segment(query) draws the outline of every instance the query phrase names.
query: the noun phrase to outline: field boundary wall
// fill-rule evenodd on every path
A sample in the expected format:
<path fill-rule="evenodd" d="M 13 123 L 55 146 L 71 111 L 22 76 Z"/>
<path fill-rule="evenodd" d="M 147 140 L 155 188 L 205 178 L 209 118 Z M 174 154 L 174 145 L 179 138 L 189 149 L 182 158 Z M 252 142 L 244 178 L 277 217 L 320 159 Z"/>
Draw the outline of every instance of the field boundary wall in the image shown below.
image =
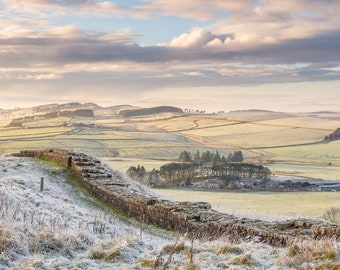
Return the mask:
<path fill-rule="evenodd" d="M 268 222 L 254 219 L 240 218 L 233 215 L 218 212 L 212 209 L 210 204 L 203 202 L 177 202 L 163 199 L 136 188 L 113 170 L 94 157 L 83 154 L 61 149 L 47 149 L 45 150 L 24 150 L 12 155 L 19 157 L 32 157 L 57 161 L 72 170 L 81 184 L 94 196 L 119 211 L 142 222 L 149 223 L 164 229 L 181 232 L 191 237 L 211 240 L 225 237 L 234 241 L 248 241 L 263 242 L 275 246 L 285 246 L 298 239 L 320 239 L 329 238 L 340 239 L 340 226 L 307 219 L 288 220 L 283 222 Z"/>

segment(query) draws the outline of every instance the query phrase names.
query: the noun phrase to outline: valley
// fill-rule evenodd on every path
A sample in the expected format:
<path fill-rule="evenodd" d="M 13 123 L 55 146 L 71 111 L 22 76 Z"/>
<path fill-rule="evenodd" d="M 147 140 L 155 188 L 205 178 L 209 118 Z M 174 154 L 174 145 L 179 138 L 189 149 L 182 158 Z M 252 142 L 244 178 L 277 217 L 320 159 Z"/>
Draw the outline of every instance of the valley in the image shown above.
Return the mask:
<path fill-rule="evenodd" d="M 114 267 L 130 269 L 221 269 L 231 266 L 235 269 L 294 269 L 302 264 L 309 266 L 316 265 L 322 269 L 337 269 L 339 256 L 336 241 L 335 246 L 327 240 L 302 243 L 292 243 L 286 247 L 275 247 L 253 241 L 235 242 L 224 239 L 211 241 L 193 240 L 135 222 L 113 212 L 98 202 L 83 190 L 74 187 L 65 169 L 40 161 L 6 156 L 22 150 L 63 149 L 78 152 L 97 157 L 100 161 L 123 174 L 131 166 L 142 165 L 148 170 L 176 161 L 183 149 L 192 153 L 218 150 L 221 155 L 227 156 L 235 151 L 242 151 L 246 162 L 269 167 L 273 175 L 287 179 L 302 178 L 312 182 L 325 180 L 336 183 L 340 176 L 340 140 L 324 140 L 340 126 L 340 113 L 289 114 L 266 111 L 243 111 L 210 114 L 181 112 L 176 110 L 147 114 L 128 116 L 119 114 L 121 110 L 134 110 L 134 106 L 125 105 L 105 108 L 92 104 L 69 103 L 60 105 L 56 104 L 24 109 L 4 110 L 0 112 L 0 148 L 2 169 L 0 173 L 1 203 L 6 206 L 11 202 L 16 208 L 2 207 L 1 231 L 2 249 L 7 251 L 0 255 L 0 269 L 20 269 L 26 265 L 30 269 L 38 267 L 45 269 L 72 269 L 110 269 Z M 214 210 L 241 218 L 274 222 L 305 218 L 315 220 L 323 220 L 326 211 L 339 205 L 339 192 L 256 192 L 196 191 L 184 189 L 158 189 L 147 191 L 163 198 L 176 201 L 209 202 Z M 47 190 L 42 194 L 37 192 L 38 180 L 42 174 L 46 179 Z M 293 248 L 304 250 L 311 255 L 307 258 L 289 252 Z M 32 220 L 28 235 L 21 229 L 28 219 Z M 92 110 L 94 115 L 79 116 L 79 110 Z M 19 235 L 24 243 L 19 249 L 19 238 L 10 238 L 10 235 Z M 52 231 L 55 224 L 63 224 L 58 231 Z M 12 120 L 21 118 L 15 125 L 11 125 Z M 326 253 L 333 255 L 328 259 Z M 68 113 L 57 113 L 64 110 Z"/>

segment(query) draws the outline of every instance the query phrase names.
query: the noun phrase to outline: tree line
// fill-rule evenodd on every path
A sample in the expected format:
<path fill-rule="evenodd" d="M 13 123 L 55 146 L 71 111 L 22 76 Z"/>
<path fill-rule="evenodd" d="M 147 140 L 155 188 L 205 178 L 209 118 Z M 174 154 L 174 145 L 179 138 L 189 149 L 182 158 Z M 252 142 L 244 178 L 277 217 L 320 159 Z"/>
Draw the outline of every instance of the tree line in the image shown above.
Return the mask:
<path fill-rule="evenodd" d="M 252 164 L 248 163 L 228 162 L 208 163 L 199 164 L 195 163 L 179 163 L 173 162 L 161 166 L 160 170 L 160 174 L 161 178 L 165 179 L 167 184 L 178 184 L 184 181 L 188 185 L 191 181 L 202 180 L 212 178 L 217 178 L 223 180 L 227 182 L 237 181 L 243 178 L 253 178 L 265 180 L 269 179 L 271 173 L 269 169 L 261 165 Z"/>
<path fill-rule="evenodd" d="M 213 153 L 208 150 L 201 153 L 198 149 L 195 154 L 191 156 L 191 153 L 187 151 L 183 151 L 179 154 L 178 161 L 181 162 L 187 162 L 200 164 L 214 162 L 212 163 L 225 162 L 242 162 L 244 161 L 244 157 L 242 151 L 235 151 L 227 156 L 222 155 L 221 156 L 217 149 L 215 153 Z"/>

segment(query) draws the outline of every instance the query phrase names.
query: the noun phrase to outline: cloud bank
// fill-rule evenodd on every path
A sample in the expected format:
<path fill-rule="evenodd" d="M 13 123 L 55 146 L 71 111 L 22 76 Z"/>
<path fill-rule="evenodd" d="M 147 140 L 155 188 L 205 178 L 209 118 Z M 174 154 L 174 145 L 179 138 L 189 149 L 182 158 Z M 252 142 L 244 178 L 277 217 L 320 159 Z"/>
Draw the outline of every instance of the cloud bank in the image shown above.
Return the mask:
<path fill-rule="evenodd" d="M 30 83 L 30 92 L 37 88 L 53 89 L 67 85 L 77 88 L 87 87 L 88 89 L 101 87 L 106 89 L 105 83 L 121 89 L 138 93 L 136 89 L 162 89 L 172 87 L 208 87 L 254 85 L 273 83 L 284 83 L 340 80 L 340 6 L 336 0 L 319 1 L 301 0 L 296 1 L 290 0 L 282 2 L 271 0 L 247 1 L 201 0 L 175 1 L 157 0 L 140 0 L 128 5 L 121 1 L 74 0 L 68 1 L 46 0 L 2 0 L 0 15 L 0 82 L 3 86 L 14 90 Z M 133 32 L 133 25 L 150 20 L 165 20 L 169 18 L 183 18 L 192 20 L 192 28 L 176 36 L 169 36 L 167 43 L 158 43 L 143 45 L 138 42 L 139 37 L 149 34 L 147 29 L 143 32 Z M 132 27 L 113 31 L 89 30 L 86 23 L 72 24 L 72 19 L 89 23 L 102 18 L 107 25 L 123 20 L 131 23 Z M 67 97 L 67 90 L 60 90 L 61 97 Z M 92 88 L 87 82 L 92 81 Z"/>

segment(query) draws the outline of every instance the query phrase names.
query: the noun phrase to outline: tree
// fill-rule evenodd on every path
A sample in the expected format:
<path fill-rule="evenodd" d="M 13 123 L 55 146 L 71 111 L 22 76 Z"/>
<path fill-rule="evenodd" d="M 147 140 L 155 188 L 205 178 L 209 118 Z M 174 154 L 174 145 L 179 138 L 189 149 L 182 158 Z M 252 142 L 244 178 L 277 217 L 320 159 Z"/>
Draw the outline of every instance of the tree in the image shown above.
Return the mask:
<path fill-rule="evenodd" d="M 139 168 L 138 173 L 138 177 L 141 179 L 145 176 L 146 172 L 145 168 L 146 167 L 142 166 L 140 167 Z"/>
<path fill-rule="evenodd" d="M 133 166 L 131 166 L 127 171 L 128 176 L 132 179 L 136 179 L 137 177 L 137 168 Z"/>
<path fill-rule="evenodd" d="M 154 167 L 153 170 L 151 172 L 147 173 L 148 175 L 147 180 L 147 184 L 151 186 L 153 186 L 157 184 L 160 180 L 160 174 L 158 169 L 157 171 Z"/>
<path fill-rule="evenodd" d="M 128 176 L 132 179 L 141 182 L 143 182 L 146 175 L 146 171 L 144 167 L 145 166 L 140 166 L 139 163 L 137 167 L 131 166 L 127 171 Z"/>
<path fill-rule="evenodd" d="M 182 151 L 179 156 L 178 159 L 179 162 L 191 162 L 192 159 L 191 156 L 190 152 L 184 151 Z"/>
<path fill-rule="evenodd" d="M 213 161 L 214 163 L 221 162 L 221 157 L 217 149 L 216 152 L 214 156 Z"/>
<path fill-rule="evenodd" d="M 227 161 L 230 162 L 243 162 L 244 160 L 243 154 L 242 151 L 234 151 L 231 155 L 231 152 L 228 156 Z"/>
<path fill-rule="evenodd" d="M 199 150 L 198 149 L 194 155 L 193 160 L 195 163 L 200 163 L 201 161 L 201 155 Z"/>
<path fill-rule="evenodd" d="M 160 175 L 165 181 L 166 182 L 170 184 L 177 184 L 183 181 L 187 181 L 189 179 L 193 179 L 195 176 L 195 165 L 194 165 L 190 163 L 169 163 L 162 166 L 161 165 L 160 171 Z"/>
<path fill-rule="evenodd" d="M 204 162 L 212 162 L 212 155 L 208 149 L 207 151 L 202 153 L 201 157 L 201 161 Z"/>

